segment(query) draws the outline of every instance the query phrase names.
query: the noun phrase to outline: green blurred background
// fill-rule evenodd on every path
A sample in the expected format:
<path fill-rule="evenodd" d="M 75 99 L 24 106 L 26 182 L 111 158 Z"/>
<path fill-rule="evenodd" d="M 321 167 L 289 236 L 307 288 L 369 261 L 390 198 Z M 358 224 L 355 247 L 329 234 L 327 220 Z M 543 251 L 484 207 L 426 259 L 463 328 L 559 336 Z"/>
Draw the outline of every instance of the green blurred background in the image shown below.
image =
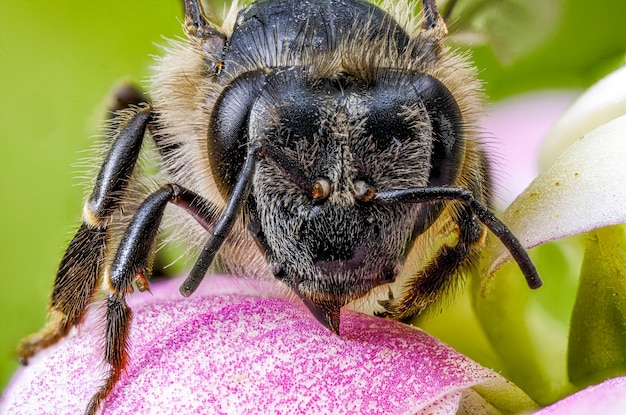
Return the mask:
<path fill-rule="evenodd" d="M 56 2 L 0 0 L 0 177 L 5 185 L 0 207 L 0 391 L 17 367 L 14 349 L 20 338 L 40 328 L 44 321 L 47 301 L 58 262 L 79 220 L 84 190 L 80 185 L 79 168 L 73 165 L 83 156 L 79 153 L 89 149 L 104 114 L 105 104 L 114 85 L 121 80 L 143 81 L 150 73 L 151 55 L 161 53 L 156 44 L 164 44 L 163 37 L 181 36 L 182 9 L 178 0 L 115 0 L 90 2 L 75 0 L 61 0 Z M 554 25 L 555 31 L 530 53 L 502 64 L 488 46 L 475 47 L 474 55 L 486 85 L 487 92 L 494 101 L 522 92 L 546 88 L 579 88 L 587 86 L 624 61 L 626 50 L 626 1 L 608 0 L 594 3 L 584 0 L 546 1 L 541 4 L 558 8 L 560 18 Z M 531 30 L 518 36 L 530 36 Z"/>

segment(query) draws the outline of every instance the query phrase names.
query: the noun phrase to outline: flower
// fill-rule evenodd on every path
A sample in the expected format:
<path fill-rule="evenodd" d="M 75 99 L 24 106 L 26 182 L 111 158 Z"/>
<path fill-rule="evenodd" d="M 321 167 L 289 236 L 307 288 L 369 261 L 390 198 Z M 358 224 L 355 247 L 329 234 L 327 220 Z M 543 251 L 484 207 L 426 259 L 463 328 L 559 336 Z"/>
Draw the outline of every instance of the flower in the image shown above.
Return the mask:
<path fill-rule="evenodd" d="M 615 414 L 622 414 L 626 412 L 626 377 L 621 377 L 610 379 L 598 385 L 589 387 L 556 403 L 537 412 L 535 415 L 586 415 L 594 413 L 606 415 Z"/>
<path fill-rule="evenodd" d="M 480 277 L 473 280 L 474 308 L 492 346 L 503 362 L 502 369 L 505 374 L 540 404 L 549 404 L 580 389 L 626 373 L 626 253 L 626 230 L 622 225 L 626 220 L 626 175 L 621 173 L 626 155 L 624 136 L 626 129 L 626 68 L 622 68 L 600 81 L 579 98 L 555 126 L 543 143 L 539 159 L 546 165 L 538 177 L 514 200 L 500 217 L 527 249 L 566 237 L 584 234 L 584 238 L 577 238 L 557 244 L 540 246 L 534 253 L 535 262 L 545 281 L 544 288 L 532 294 L 520 287 L 519 278 L 512 278 L 511 266 L 495 275 L 499 267 L 510 258 L 510 253 L 494 238 L 490 238 L 482 257 Z"/>
<path fill-rule="evenodd" d="M 495 406 L 508 412 L 532 408 L 536 405 L 522 392 L 498 374 L 477 364 L 419 329 L 396 322 L 349 311 L 343 313 L 340 337 L 322 327 L 301 304 L 278 295 L 273 285 L 230 277 L 212 277 L 191 299 L 178 298 L 175 280 L 154 284 L 152 297 L 143 294 L 133 303 L 134 317 L 131 334 L 130 365 L 125 376 L 114 389 L 104 406 L 105 414 L 317 413 L 400 414 L 430 413 L 455 414 L 461 407 L 469 413 L 482 413 L 485 407 Z M 100 384 L 103 373 L 101 324 L 90 318 L 84 329 L 38 355 L 16 375 L 3 397 L 2 408 L 9 414 L 73 414 L 82 411 Z"/>

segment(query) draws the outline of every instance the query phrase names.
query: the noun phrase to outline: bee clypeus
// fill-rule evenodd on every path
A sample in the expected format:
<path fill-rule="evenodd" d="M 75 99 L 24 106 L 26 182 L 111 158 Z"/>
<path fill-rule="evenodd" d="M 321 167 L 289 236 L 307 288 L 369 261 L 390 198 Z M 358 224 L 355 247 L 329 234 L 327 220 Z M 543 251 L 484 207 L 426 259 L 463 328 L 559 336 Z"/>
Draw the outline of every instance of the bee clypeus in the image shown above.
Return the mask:
<path fill-rule="evenodd" d="M 105 360 L 109 368 L 107 378 L 89 403 L 86 413 L 95 413 L 119 379 L 128 362 L 127 346 L 132 315 L 124 297 L 136 286 L 145 290 L 159 228 L 165 220 L 200 254 L 180 290 L 185 297 L 192 294 L 214 262 L 228 272 L 261 278 L 275 278 L 295 293 L 322 324 L 339 334 L 340 308 L 360 298 L 382 316 L 401 319 L 417 314 L 456 285 L 482 249 L 488 228 L 508 247 L 533 289 L 542 283 L 521 244 L 489 210 L 492 185 L 487 157 L 477 133 L 477 116 L 482 104 L 475 68 L 444 44 L 447 29 L 432 0 L 424 0 L 419 19 L 406 11 L 412 6 L 390 7 L 388 13 L 363 0 L 262 0 L 230 13 L 221 26 L 208 20 L 198 0 L 184 0 L 186 41 L 174 43 L 158 63 L 151 85 L 151 101 L 118 112 L 109 132 L 109 148 L 83 210 L 83 222 L 62 259 L 54 286 L 47 326 L 21 343 L 19 353 L 24 362 L 39 350 L 55 343 L 81 322 L 100 285 L 106 296 Z M 161 159 L 160 189 L 140 197 L 137 163 L 144 140 L 153 140 Z M 164 214 L 168 203 L 179 207 Z"/>

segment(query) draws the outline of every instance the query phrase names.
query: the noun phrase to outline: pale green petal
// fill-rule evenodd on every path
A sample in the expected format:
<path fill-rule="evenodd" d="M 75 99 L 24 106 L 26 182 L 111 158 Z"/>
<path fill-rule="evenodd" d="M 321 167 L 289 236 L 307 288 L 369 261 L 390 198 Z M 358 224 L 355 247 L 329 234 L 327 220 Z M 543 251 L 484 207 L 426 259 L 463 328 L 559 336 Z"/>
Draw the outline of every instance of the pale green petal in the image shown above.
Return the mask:
<path fill-rule="evenodd" d="M 568 370 L 570 381 L 579 386 L 587 386 L 612 377 L 624 375 L 626 371 L 626 307 L 626 235 L 621 225 L 599 229 L 589 234 L 580 277 L 580 283 L 571 321 L 568 354 Z"/>

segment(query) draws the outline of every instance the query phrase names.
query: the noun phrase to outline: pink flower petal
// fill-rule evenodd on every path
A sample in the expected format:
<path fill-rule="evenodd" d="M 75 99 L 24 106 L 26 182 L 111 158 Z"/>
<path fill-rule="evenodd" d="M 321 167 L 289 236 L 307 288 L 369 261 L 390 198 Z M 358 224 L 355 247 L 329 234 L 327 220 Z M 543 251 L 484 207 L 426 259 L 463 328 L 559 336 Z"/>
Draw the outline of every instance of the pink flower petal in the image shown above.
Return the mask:
<path fill-rule="evenodd" d="M 621 377 L 608 380 L 598 385 L 589 387 L 554 404 L 535 413 L 535 415 L 586 415 L 591 414 L 614 415 L 622 415 L 626 413 L 626 377 Z"/>
<path fill-rule="evenodd" d="M 231 278 L 216 277 L 202 285 L 201 291 L 188 300 L 178 297 L 173 289 L 180 281 L 168 282 L 152 288 L 156 296 L 136 295 L 130 350 L 131 362 L 127 375 L 114 389 L 104 408 L 105 414 L 135 414 L 290 413 L 413 414 L 424 408 L 436 408 L 442 413 L 455 413 L 459 407 L 485 407 L 482 396 L 492 396 L 502 405 L 511 408 L 528 408 L 534 406 L 529 398 L 497 374 L 480 366 L 420 330 L 395 322 L 348 311 L 342 313 L 341 336 L 336 336 L 321 326 L 301 304 L 272 294 L 267 298 L 267 287 L 262 283 Z M 89 321 L 85 329 L 35 357 L 29 365 L 19 371 L 3 397 L 2 407 L 8 414 L 79 414 L 100 383 L 105 367 L 101 362 L 102 348 L 100 325 Z M 473 386 L 479 386 L 481 394 L 466 391 Z"/>

